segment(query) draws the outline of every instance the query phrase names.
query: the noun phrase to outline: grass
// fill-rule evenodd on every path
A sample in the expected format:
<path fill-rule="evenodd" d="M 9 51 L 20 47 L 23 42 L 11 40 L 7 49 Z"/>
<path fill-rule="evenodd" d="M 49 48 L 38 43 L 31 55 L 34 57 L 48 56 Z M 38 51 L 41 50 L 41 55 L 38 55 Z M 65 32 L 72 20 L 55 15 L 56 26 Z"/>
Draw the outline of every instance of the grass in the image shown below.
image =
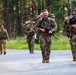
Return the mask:
<path fill-rule="evenodd" d="M 52 49 L 55 50 L 66 50 L 70 49 L 69 39 L 65 36 L 61 35 L 55 35 L 59 38 L 58 39 L 57 41 L 54 37 L 52 43 Z"/>
<path fill-rule="evenodd" d="M 57 33 L 59 34 L 55 34 L 55 36 L 59 39 L 54 39 L 56 38 L 52 37 L 52 44 L 51 49 L 54 50 L 69 50 L 70 48 L 69 40 L 66 36 L 62 36 L 64 35 Z M 18 37 L 15 39 L 11 39 L 8 41 L 7 42 L 6 48 L 7 47 L 9 49 L 28 49 L 27 41 L 26 40 L 26 36 L 22 37 Z M 40 45 L 35 43 L 35 48 L 34 46 L 35 50 L 40 50 Z"/>

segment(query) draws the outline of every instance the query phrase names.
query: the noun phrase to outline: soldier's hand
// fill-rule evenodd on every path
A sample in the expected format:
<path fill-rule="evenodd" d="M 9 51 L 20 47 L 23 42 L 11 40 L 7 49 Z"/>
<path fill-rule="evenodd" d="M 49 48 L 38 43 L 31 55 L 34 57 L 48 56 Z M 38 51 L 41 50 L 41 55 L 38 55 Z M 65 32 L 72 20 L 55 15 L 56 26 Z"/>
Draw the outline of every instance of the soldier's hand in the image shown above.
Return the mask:
<path fill-rule="evenodd" d="M 45 29 L 41 28 L 40 27 L 40 31 L 45 32 Z"/>
<path fill-rule="evenodd" d="M 72 27 L 75 28 L 76 28 L 76 24 L 73 24 Z"/>
<path fill-rule="evenodd" d="M 30 32 L 34 31 L 31 27 Z"/>
<path fill-rule="evenodd" d="M 50 34 L 52 34 L 52 31 L 47 32 Z"/>

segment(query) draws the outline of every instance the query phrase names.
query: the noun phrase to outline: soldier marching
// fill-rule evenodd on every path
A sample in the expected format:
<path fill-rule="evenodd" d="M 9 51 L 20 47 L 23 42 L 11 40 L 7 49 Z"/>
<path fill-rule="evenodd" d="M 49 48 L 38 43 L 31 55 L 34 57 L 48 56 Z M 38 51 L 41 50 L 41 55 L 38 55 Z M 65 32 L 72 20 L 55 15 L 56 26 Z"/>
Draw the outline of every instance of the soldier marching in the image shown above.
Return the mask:
<path fill-rule="evenodd" d="M 75 8 L 71 18 L 67 18 L 65 21 L 64 27 L 63 28 L 65 29 L 66 35 L 69 39 L 70 41 L 71 48 L 73 59 L 73 61 L 76 61 L 76 8 Z"/>
<path fill-rule="evenodd" d="M 54 19 L 48 17 L 48 12 L 45 8 L 42 13 L 42 17 L 38 20 L 38 23 L 36 29 L 37 33 L 39 33 L 39 37 L 40 35 L 39 40 L 40 46 L 42 54 L 42 63 L 49 63 L 50 55 L 51 52 L 50 47 L 52 43 L 51 37 L 52 35 L 51 34 L 57 30 L 57 24 Z"/>
<path fill-rule="evenodd" d="M 34 46 L 35 36 L 34 38 L 35 32 L 35 26 L 33 22 L 33 19 L 30 19 L 30 22 L 25 26 L 25 30 L 24 31 L 27 36 L 27 40 L 29 52 L 32 53 L 30 54 L 34 53 Z"/>
<path fill-rule="evenodd" d="M 6 41 L 9 37 L 7 30 L 5 29 L 3 25 L 0 25 L 0 54 L 1 56 L 3 52 L 5 56 L 6 53 Z"/>

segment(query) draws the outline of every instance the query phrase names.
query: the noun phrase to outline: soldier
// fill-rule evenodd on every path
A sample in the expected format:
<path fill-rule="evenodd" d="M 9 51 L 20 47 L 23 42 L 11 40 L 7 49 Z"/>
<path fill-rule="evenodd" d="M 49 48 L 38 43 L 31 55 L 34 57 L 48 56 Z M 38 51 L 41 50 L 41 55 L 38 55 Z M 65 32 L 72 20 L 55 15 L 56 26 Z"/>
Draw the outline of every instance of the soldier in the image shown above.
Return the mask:
<path fill-rule="evenodd" d="M 67 24 L 69 24 L 69 20 L 72 18 L 66 17 L 63 23 L 62 27 L 62 31 L 64 32 L 61 33 L 69 38 L 71 36 L 70 31 L 70 26 Z"/>
<path fill-rule="evenodd" d="M 35 32 L 35 26 L 32 19 L 31 18 L 30 23 L 29 22 L 27 26 L 25 26 L 25 32 L 27 35 L 27 39 L 29 51 L 30 53 L 34 53 L 34 46 L 35 36 L 34 38 Z"/>
<path fill-rule="evenodd" d="M 73 57 L 73 61 L 76 61 L 76 7 L 73 13 L 73 15 L 74 17 L 69 20 L 70 34 L 71 32 L 70 41 L 71 49 Z"/>
<path fill-rule="evenodd" d="M 42 13 L 42 18 L 39 19 L 38 24 L 36 28 L 36 30 L 39 34 L 39 41 L 42 54 L 42 63 L 49 63 L 50 53 L 50 47 L 52 43 L 51 38 L 51 37 L 54 31 L 55 32 L 57 29 L 57 25 L 54 19 L 53 19 L 49 17 L 48 16 L 48 12 L 45 8 Z"/>
<path fill-rule="evenodd" d="M 70 33 L 71 27 L 70 25 L 69 27 L 69 23 L 70 19 L 72 19 L 74 17 L 74 13 L 73 13 L 67 17 L 65 17 L 65 19 L 62 25 L 62 27 L 63 35 L 67 36 L 69 39 L 71 36 L 71 31 Z"/>
<path fill-rule="evenodd" d="M 5 56 L 6 52 L 6 39 L 8 39 L 9 38 L 7 30 L 5 29 L 3 25 L 0 25 L 0 54 L 2 54 L 2 49 L 4 53 Z"/>
<path fill-rule="evenodd" d="M 69 38 L 70 42 L 71 48 L 73 59 L 73 61 L 76 61 L 76 10 L 75 8 L 71 18 L 69 16 L 65 21 L 63 27 L 65 31 L 62 32 L 65 32 L 67 37 Z"/>

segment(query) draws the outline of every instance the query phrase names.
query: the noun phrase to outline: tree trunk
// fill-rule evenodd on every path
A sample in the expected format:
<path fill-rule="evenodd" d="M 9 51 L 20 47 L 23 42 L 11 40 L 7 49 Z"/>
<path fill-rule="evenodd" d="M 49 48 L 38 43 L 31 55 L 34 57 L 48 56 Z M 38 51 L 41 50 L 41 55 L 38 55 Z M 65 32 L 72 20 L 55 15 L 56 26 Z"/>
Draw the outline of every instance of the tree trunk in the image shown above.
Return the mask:
<path fill-rule="evenodd" d="M 7 0 L 3 0 L 3 16 L 4 26 L 7 30 L 9 34 L 9 26 L 8 22 L 7 9 Z"/>
<path fill-rule="evenodd" d="M 15 12 L 16 18 L 15 16 L 16 20 L 15 18 L 16 22 L 16 34 L 17 36 L 21 36 L 21 22 L 19 13 L 18 0 L 17 0 L 16 5 L 16 14 Z"/>

